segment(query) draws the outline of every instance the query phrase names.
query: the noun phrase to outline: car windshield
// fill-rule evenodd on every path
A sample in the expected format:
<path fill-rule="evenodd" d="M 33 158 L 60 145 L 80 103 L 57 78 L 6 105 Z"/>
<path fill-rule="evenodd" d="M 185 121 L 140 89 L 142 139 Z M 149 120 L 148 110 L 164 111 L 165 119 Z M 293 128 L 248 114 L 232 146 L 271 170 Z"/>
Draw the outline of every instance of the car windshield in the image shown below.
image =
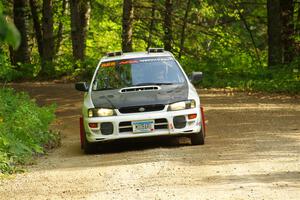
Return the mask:
<path fill-rule="evenodd" d="M 96 74 L 95 79 L 93 83 L 93 90 L 100 90 L 117 89 L 126 87 L 148 85 L 162 85 L 181 84 L 186 82 L 185 78 L 183 74 L 175 60 L 171 57 L 154 57 L 152 58 L 147 58 L 131 59 L 112 61 L 106 62 L 102 62 Z"/>

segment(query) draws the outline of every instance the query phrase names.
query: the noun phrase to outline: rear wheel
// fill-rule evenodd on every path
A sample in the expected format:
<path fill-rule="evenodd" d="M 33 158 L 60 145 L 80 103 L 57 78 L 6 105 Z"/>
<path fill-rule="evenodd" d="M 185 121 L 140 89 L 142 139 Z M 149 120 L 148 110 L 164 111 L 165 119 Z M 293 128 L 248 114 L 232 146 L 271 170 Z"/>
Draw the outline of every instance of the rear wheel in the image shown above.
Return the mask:
<path fill-rule="evenodd" d="M 203 129 L 200 129 L 202 130 L 198 133 L 192 135 L 191 137 L 191 141 L 192 145 L 204 145 L 205 141 L 205 137 L 203 131 Z"/>
<path fill-rule="evenodd" d="M 95 153 L 96 147 L 97 146 L 93 143 L 88 142 L 86 138 L 86 134 L 84 134 L 84 140 L 83 149 L 85 154 L 91 154 Z"/>

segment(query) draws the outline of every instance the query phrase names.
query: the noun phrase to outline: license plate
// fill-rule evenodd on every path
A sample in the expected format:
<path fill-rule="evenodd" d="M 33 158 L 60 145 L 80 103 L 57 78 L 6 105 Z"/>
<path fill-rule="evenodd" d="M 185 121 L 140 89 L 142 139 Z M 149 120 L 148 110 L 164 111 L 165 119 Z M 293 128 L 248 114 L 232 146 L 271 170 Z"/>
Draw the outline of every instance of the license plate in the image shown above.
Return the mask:
<path fill-rule="evenodd" d="M 134 133 L 142 133 L 153 132 L 154 130 L 154 120 L 149 120 L 147 121 L 136 121 L 132 122 L 133 132 Z"/>

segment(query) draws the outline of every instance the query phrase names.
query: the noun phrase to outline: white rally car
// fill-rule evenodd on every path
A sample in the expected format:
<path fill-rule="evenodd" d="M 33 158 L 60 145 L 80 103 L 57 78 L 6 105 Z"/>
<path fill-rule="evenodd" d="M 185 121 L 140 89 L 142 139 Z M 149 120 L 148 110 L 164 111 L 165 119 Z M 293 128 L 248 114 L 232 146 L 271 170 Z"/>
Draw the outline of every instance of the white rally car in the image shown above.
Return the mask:
<path fill-rule="evenodd" d="M 171 53 L 159 48 L 152 48 L 145 52 L 139 52 L 127 53 L 117 52 L 109 53 L 101 59 L 92 78 L 91 83 L 81 82 L 74 84 L 77 90 L 85 92 L 80 127 L 81 145 L 86 154 L 93 152 L 95 146 L 104 141 L 120 139 L 157 136 L 187 136 L 191 138 L 191 143 L 195 145 L 200 145 L 204 144 L 205 134 L 205 123 L 203 110 L 201 106 L 199 97 L 194 87 L 191 82 L 198 81 L 202 78 L 202 72 L 193 72 L 189 79 L 178 62 Z"/>

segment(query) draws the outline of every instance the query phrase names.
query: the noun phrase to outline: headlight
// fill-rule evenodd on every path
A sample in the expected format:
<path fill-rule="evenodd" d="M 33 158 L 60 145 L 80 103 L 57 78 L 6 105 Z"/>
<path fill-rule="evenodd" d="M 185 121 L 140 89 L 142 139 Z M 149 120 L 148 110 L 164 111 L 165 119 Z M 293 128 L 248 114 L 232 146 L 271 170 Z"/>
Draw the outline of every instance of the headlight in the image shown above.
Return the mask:
<path fill-rule="evenodd" d="M 188 109 L 194 108 L 196 107 L 196 103 L 195 100 L 189 100 L 187 101 L 177 102 L 169 105 L 169 106 L 168 110 L 170 111 L 174 111 Z"/>
<path fill-rule="evenodd" d="M 94 109 L 89 109 L 88 112 L 88 117 L 102 117 L 111 116 L 115 115 L 115 113 L 113 109 L 99 108 L 92 108 Z"/>

